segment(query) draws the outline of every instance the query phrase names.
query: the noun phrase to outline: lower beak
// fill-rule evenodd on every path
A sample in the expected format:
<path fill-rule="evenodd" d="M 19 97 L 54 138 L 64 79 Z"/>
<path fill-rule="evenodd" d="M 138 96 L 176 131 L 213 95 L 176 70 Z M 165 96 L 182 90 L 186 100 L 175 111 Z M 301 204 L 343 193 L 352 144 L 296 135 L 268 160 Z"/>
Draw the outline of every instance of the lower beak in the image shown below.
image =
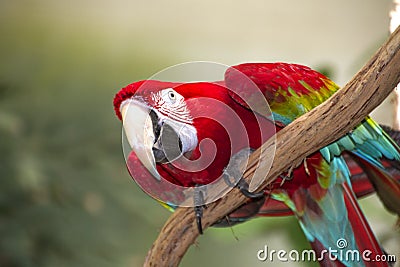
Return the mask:
<path fill-rule="evenodd" d="M 133 100 L 129 100 L 125 103 L 122 103 L 121 107 L 121 111 L 124 129 L 130 146 L 135 153 L 138 158 L 143 165 L 157 180 L 161 180 L 159 173 L 157 172 L 155 160 L 152 149 L 155 140 L 155 136 L 153 130 L 152 122 L 151 118 L 149 114 L 150 110 L 149 108 Z"/>

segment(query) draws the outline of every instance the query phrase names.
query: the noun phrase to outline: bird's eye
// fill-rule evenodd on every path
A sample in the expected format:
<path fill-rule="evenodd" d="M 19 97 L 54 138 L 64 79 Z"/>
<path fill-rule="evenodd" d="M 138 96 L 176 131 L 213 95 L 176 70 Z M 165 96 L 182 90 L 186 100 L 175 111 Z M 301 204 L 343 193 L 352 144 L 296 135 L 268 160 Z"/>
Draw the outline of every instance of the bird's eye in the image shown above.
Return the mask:
<path fill-rule="evenodd" d="M 171 88 L 168 88 L 161 91 L 161 97 L 167 104 L 172 105 L 176 104 L 177 101 L 182 98 L 179 93 L 176 92 L 176 91 Z"/>
<path fill-rule="evenodd" d="M 176 100 L 176 96 L 175 92 L 171 91 L 168 92 L 168 97 L 172 100 Z"/>

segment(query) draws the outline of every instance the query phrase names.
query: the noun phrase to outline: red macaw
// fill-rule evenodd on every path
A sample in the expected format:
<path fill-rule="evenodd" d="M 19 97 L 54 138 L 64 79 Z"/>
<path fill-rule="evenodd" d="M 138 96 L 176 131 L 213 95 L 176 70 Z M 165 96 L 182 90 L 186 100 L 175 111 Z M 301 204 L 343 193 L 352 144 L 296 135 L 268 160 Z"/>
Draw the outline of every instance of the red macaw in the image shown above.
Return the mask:
<path fill-rule="evenodd" d="M 225 175 L 232 158 L 236 158 L 233 165 L 239 165 L 241 159 L 295 119 L 327 100 L 339 87 L 325 76 L 305 66 L 283 63 L 250 63 L 231 67 L 226 71 L 224 81 L 212 82 L 176 83 L 149 80 L 133 83 L 120 90 L 114 99 L 115 112 L 122 121 L 132 151 L 127 158 L 128 168 L 132 176 L 144 186 L 167 198 L 174 194 L 173 202 L 163 204 L 173 210 L 185 197 L 184 193 L 175 191 L 171 184 L 192 188 L 212 183 Z M 343 251 L 370 250 L 372 255 L 383 255 L 382 250 L 359 207 L 350 182 L 351 174 L 342 154 L 345 154 L 365 172 L 387 208 L 400 214 L 400 184 L 386 172 L 382 159 L 392 162 L 400 160 L 399 148 L 372 118 L 367 117 L 351 132 L 306 158 L 303 164 L 294 169 L 289 177 L 280 177 L 265 190 L 269 202 L 257 194 L 250 193 L 238 177 L 234 177 L 242 192 L 254 198 L 219 224 L 223 225 L 241 221 L 254 211 L 262 216 L 275 209 L 279 215 L 292 213 L 296 215 L 307 238 L 318 253 L 329 248 L 337 249 L 337 241 L 344 238 L 348 243 Z M 342 257 L 331 265 L 338 266 L 354 266 L 354 262 Z M 198 203 L 205 204 L 202 190 L 199 203 L 194 200 L 196 214 L 200 223 L 201 213 Z M 370 264 L 362 261 L 357 263 L 361 266 Z M 379 266 L 387 266 L 387 263 L 381 262 Z M 230 175 L 238 175 L 234 170 Z M 328 265 L 328 261 L 320 262 Z"/>

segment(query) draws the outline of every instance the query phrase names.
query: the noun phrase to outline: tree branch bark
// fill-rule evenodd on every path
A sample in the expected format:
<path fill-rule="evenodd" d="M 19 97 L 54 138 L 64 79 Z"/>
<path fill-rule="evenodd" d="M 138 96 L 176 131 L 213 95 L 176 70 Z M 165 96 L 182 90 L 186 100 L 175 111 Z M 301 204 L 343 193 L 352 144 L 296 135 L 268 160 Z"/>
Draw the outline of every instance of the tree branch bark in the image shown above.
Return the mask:
<path fill-rule="evenodd" d="M 400 81 L 400 27 L 396 30 L 369 61 L 352 79 L 347 85 L 318 107 L 297 119 L 278 133 L 275 140 L 269 140 L 259 149 L 251 155 L 249 164 L 244 174 L 244 178 L 248 183 L 259 161 L 267 158 L 266 152 L 276 144 L 275 157 L 270 171 L 259 189 L 264 188 L 281 174 L 293 166 L 298 166 L 306 156 L 329 144 L 355 127 L 376 107 L 384 100 Z M 166 222 L 157 239 L 149 251 L 143 266 L 178 266 L 189 246 L 194 243 L 198 235 L 193 208 L 178 208 Z M 236 189 L 234 189 L 221 199 L 207 206 L 203 215 L 203 228 L 205 229 L 221 218 L 225 216 L 244 203 L 247 199 Z"/>

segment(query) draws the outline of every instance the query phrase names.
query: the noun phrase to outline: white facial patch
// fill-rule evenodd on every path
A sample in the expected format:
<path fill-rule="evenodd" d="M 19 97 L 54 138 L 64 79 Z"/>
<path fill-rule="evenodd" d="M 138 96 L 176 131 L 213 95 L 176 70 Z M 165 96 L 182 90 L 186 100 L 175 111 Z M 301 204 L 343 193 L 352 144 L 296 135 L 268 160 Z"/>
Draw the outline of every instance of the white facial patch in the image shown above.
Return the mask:
<path fill-rule="evenodd" d="M 193 124 L 193 120 L 187 107 L 184 97 L 171 88 L 166 88 L 152 95 L 152 99 L 154 102 L 154 106 L 160 113 L 169 118 L 173 120 L 178 121 L 189 124 Z"/>

